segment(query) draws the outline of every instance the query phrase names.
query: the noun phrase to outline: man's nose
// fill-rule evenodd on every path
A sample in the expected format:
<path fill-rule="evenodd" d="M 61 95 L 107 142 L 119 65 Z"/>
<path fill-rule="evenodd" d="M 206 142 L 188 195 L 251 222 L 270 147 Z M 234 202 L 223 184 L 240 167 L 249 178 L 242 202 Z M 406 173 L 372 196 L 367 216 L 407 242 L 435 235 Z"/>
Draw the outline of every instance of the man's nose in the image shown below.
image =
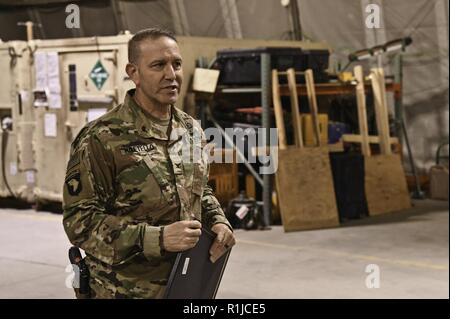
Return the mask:
<path fill-rule="evenodd" d="M 166 79 L 173 80 L 176 78 L 175 70 L 171 64 L 167 64 L 164 70 L 165 74 L 164 74 Z"/>

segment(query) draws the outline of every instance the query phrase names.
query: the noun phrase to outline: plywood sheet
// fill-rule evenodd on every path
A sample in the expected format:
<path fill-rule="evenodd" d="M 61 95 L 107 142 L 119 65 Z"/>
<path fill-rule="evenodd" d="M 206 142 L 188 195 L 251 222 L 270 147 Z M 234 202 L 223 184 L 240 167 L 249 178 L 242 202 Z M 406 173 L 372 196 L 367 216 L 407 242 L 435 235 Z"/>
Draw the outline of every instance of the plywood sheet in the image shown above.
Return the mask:
<path fill-rule="evenodd" d="M 373 216 L 407 209 L 411 207 L 411 202 L 404 172 L 399 155 L 394 154 L 390 155 L 378 155 L 369 157 L 365 157 L 365 180 L 366 194 L 369 211 L 369 215 Z"/>
<path fill-rule="evenodd" d="M 293 147 L 285 150 L 279 150 L 279 157 L 278 170 L 276 174 L 277 193 L 282 221 L 285 231 L 291 231 L 333 227 L 338 226 L 339 222 L 334 189 L 327 147 L 318 147 L 301 149 Z"/>

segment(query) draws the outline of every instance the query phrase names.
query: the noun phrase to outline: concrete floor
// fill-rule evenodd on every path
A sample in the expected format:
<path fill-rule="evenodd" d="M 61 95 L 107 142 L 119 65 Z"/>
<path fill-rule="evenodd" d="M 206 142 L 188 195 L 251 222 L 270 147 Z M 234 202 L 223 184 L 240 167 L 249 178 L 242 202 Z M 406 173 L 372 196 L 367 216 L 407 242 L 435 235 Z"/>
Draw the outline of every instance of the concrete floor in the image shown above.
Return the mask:
<path fill-rule="evenodd" d="M 323 230 L 288 233 L 284 233 L 282 227 L 276 226 L 267 231 L 235 231 L 238 242 L 232 253 L 217 298 L 449 298 L 449 202 L 427 201 L 416 201 L 414 209 L 385 216 L 368 218 L 347 223 L 339 228 Z M 69 273 L 65 271 L 68 265 L 67 250 L 70 245 L 62 228 L 60 215 L 30 210 L 0 209 L 0 298 L 73 298 L 73 291 L 64 285 Z M 378 265 L 380 272 L 380 288 L 366 288 L 366 267 L 369 263 Z"/>

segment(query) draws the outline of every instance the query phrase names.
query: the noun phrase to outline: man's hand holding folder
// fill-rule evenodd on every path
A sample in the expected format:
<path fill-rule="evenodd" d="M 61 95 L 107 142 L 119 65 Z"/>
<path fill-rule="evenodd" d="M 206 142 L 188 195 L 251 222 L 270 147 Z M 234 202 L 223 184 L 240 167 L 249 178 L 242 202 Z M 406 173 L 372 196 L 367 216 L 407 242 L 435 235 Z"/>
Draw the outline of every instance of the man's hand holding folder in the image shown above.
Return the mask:
<path fill-rule="evenodd" d="M 210 259 L 213 264 L 217 260 L 229 249 L 234 246 L 236 242 L 233 233 L 227 225 L 220 223 L 214 224 L 211 230 L 217 235 L 210 249 Z"/>

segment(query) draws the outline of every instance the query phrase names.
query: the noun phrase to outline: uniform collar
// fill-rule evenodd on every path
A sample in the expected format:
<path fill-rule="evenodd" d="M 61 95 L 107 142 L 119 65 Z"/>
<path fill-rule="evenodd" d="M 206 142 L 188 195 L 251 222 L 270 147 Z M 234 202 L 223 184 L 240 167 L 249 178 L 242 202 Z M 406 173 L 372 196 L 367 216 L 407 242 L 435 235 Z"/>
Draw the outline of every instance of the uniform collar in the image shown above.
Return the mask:
<path fill-rule="evenodd" d="M 153 138 L 167 141 L 168 139 L 167 133 L 162 128 L 160 124 L 152 120 L 142 108 L 136 102 L 133 97 L 135 93 L 135 89 L 132 89 L 127 92 L 124 103 L 124 106 L 129 109 L 132 117 L 132 120 L 135 124 L 138 134 L 143 137 L 149 138 Z M 171 119 L 169 125 L 171 125 L 171 130 L 170 143 L 178 141 L 186 131 L 186 127 L 182 120 L 178 109 L 173 105 L 171 105 Z"/>

